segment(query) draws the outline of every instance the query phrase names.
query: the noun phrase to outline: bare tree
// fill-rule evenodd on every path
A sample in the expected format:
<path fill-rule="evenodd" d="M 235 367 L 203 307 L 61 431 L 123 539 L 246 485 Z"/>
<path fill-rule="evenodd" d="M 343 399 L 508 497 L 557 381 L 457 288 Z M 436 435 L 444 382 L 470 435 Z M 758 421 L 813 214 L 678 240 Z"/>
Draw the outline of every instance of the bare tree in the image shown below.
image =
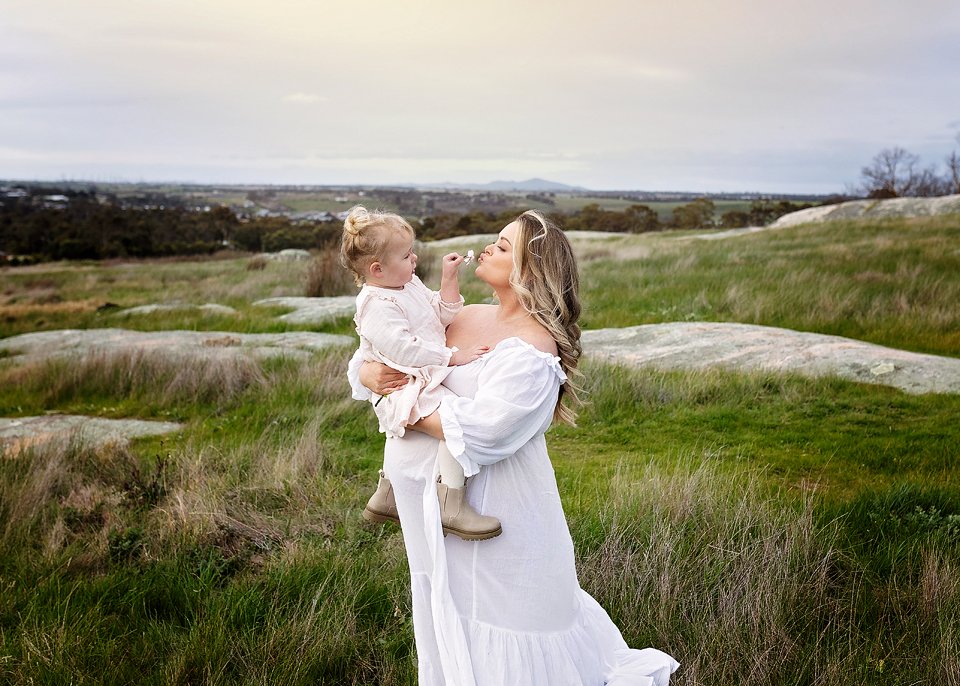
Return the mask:
<path fill-rule="evenodd" d="M 883 150 L 874 157 L 870 166 L 863 167 L 861 171 L 862 181 L 862 188 L 869 197 L 896 197 L 909 194 L 911 183 L 915 168 L 919 161 L 919 157 L 900 147 L 896 147 Z"/>
<path fill-rule="evenodd" d="M 948 186 L 948 192 L 952 194 L 960 194 L 960 156 L 955 149 L 946 157 L 947 175 L 945 180 Z"/>
<path fill-rule="evenodd" d="M 868 197 L 883 198 L 910 196 L 931 197 L 949 192 L 948 180 L 939 176 L 933 166 L 922 169 L 918 167 L 921 158 L 899 147 L 883 150 L 874 157 L 871 165 L 863 167 L 861 171 L 862 181 L 861 189 Z"/>

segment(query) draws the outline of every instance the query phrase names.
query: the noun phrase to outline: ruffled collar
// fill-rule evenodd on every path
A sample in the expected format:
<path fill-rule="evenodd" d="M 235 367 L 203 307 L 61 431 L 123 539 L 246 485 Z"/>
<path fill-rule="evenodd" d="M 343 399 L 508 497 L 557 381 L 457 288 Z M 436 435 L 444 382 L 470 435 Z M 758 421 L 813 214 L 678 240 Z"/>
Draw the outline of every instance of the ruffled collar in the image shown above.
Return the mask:
<path fill-rule="evenodd" d="M 528 342 L 516 336 L 512 336 L 502 340 L 486 355 L 480 358 L 482 360 L 502 348 L 519 348 L 543 361 L 546 365 L 556 373 L 562 383 L 566 381 L 567 377 L 561 365 L 559 356 L 553 355 L 537 348 Z"/>

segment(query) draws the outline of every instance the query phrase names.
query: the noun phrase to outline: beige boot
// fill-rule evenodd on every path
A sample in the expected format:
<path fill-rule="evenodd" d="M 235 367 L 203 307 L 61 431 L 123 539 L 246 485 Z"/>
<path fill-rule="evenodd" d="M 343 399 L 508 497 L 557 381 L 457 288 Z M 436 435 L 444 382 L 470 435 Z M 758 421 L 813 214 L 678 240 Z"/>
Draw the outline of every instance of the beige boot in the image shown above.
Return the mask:
<path fill-rule="evenodd" d="M 394 495 L 391 483 L 385 476 L 383 470 L 380 470 L 377 490 L 371 497 L 366 505 L 362 515 L 368 522 L 379 523 L 390 521 L 400 523 Z"/>
<path fill-rule="evenodd" d="M 499 520 L 493 517 L 481 515 L 470 506 L 466 499 L 466 487 L 452 488 L 442 483 L 437 483 L 437 489 L 441 512 L 441 519 L 444 535 L 451 533 L 465 540 L 483 540 L 495 537 L 503 532 Z"/>

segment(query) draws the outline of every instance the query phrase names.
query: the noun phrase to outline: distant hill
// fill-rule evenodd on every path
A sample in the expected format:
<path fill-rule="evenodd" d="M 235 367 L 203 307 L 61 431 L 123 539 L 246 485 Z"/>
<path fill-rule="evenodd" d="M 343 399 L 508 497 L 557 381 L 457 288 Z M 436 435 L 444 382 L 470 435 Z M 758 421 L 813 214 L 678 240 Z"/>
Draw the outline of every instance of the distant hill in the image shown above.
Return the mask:
<path fill-rule="evenodd" d="M 568 185 L 539 178 L 533 178 L 522 181 L 500 180 L 481 184 L 445 183 L 427 184 L 419 187 L 423 188 L 473 190 L 508 192 L 508 191 L 529 192 L 583 192 L 589 190 L 583 187 Z"/>

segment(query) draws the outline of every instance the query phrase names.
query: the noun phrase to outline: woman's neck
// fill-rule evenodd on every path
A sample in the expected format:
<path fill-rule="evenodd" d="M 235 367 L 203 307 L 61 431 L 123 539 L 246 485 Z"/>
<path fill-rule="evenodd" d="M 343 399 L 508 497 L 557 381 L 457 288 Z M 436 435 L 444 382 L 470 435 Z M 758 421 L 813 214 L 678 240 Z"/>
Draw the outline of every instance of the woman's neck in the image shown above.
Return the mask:
<path fill-rule="evenodd" d="M 496 320 L 500 323 L 513 323 L 525 318 L 530 318 L 529 314 L 520 302 L 512 288 L 509 288 L 501 290 L 497 290 L 498 307 L 496 315 Z"/>

